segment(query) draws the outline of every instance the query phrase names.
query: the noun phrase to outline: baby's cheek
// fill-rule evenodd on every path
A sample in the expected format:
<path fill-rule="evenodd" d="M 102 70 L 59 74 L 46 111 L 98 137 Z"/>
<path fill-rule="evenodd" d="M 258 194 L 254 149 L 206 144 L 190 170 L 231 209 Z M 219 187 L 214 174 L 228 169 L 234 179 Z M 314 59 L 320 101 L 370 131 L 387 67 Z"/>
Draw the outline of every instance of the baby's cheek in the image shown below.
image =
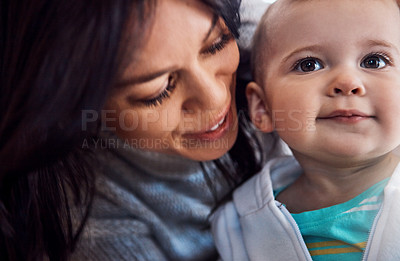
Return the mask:
<path fill-rule="evenodd" d="M 287 135 L 299 132 L 301 132 L 306 128 L 308 124 L 306 120 L 305 115 L 301 110 L 292 109 L 288 110 L 282 109 L 277 109 L 272 112 L 272 117 L 275 129 L 278 132 L 282 132 L 282 135 Z"/>

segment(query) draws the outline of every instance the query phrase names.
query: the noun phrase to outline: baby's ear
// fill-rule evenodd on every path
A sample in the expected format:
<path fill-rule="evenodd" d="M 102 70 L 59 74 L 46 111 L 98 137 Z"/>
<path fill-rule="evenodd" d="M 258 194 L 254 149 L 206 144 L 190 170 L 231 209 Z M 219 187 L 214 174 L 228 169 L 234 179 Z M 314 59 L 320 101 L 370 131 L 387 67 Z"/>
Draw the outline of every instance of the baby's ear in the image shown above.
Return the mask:
<path fill-rule="evenodd" d="M 271 117 L 269 111 L 268 107 L 265 101 L 265 95 L 264 91 L 261 86 L 254 82 L 249 82 L 246 88 L 246 95 L 248 103 L 250 117 L 254 125 L 259 129 L 264 132 L 271 132 L 274 130 Z"/>

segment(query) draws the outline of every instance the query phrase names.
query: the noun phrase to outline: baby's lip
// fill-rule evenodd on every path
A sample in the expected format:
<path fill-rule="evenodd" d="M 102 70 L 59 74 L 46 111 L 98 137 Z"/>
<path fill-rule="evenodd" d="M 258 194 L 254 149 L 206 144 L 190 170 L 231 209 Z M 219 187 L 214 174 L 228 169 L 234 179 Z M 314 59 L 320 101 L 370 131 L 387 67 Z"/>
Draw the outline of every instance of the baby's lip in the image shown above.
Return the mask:
<path fill-rule="evenodd" d="M 339 117 L 348 117 L 346 118 L 356 117 L 367 118 L 374 117 L 362 112 L 361 112 L 357 110 L 336 110 L 326 115 L 320 116 L 319 115 L 318 119 L 327 119 Z"/>

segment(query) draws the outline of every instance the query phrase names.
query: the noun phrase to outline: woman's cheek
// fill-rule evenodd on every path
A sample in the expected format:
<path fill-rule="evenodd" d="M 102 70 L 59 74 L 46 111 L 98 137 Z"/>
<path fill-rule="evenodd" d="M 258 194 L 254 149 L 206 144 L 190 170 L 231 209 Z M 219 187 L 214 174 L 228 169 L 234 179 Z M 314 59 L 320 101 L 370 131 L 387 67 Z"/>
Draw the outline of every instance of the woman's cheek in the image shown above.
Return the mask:
<path fill-rule="evenodd" d="M 227 72 L 228 73 L 232 74 L 236 73 L 236 71 L 238 67 L 240 58 L 238 46 L 237 45 L 235 41 L 234 44 L 233 44 L 227 48 L 227 52 L 229 52 L 225 55 L 222 55 L 221 59 L 224 64 L 224 66 L 222 67 L 226 68 Z"/>
<path fill-rule="evenodd" d="M 232 48 L 233 48 L 233 52 L 231 57 L 232 61 L 231 60 L 233 70 L 235 73 L 238 67 L 240 58 L 239 51 L 236 41 L 234 45 Z"/>

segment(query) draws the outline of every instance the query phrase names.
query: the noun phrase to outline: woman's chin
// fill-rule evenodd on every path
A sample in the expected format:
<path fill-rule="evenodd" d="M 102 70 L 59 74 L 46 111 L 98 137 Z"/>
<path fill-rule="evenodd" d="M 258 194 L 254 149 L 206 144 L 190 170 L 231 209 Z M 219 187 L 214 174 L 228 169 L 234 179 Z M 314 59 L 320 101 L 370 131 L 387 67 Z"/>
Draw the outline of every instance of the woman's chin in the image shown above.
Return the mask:
<path fill-rule="evenodd" d="M 233 146 L 236 140 L 237 136 L 237 128 L 233 129 L 224 138 L 213 140 L 191 140 L 186 142 L 176 149 L 175 153 L 189 159 L 197 161 L 209 161 L 217 159 L 221 157 L 229 151 Z"/>
<path fill-rule="evenodd" d="M 195 151 L 187 151 L 179 153 L 182 156 L 189 159 L 196 161 L 210 161 L 215 160 L 221 157 L 228 152 L 231 147 L 231 146 L 227 149 L 218 149 L 210 151 L 211 150 L 205 150 L 199 149 Z"/>

